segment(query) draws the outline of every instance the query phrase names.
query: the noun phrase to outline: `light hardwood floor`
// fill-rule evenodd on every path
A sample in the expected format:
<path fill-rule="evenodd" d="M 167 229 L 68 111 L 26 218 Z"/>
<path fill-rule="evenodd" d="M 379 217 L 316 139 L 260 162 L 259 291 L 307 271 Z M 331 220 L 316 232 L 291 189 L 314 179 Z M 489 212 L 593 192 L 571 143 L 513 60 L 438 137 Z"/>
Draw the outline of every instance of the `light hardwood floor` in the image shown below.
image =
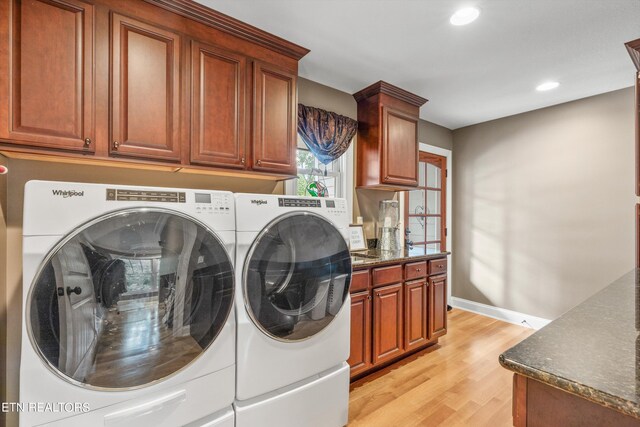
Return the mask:
<path fill-rule="evenodd" d="M 501 367 L 498 361 L 499 354 L 533 333 L 531 329 L 507 323 L 454 308 L 448 316 L 448 333 L 434 346 L 356 382 L 351 385 L 349 418 L 349 426 L 403 426 L 472 426 L 511 427 L 512 423 L 511 407 L 512 373 Z"/>

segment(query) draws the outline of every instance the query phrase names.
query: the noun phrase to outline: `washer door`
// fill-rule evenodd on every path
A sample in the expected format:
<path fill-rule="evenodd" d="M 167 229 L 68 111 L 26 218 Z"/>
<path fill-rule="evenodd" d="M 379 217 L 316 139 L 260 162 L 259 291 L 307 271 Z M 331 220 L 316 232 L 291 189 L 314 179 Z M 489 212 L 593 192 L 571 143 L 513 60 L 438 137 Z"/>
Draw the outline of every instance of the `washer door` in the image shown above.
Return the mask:
<path fill-rule="evenodd" d="M 70 382 L 90 388 L 103 389 L 127 389 L 143 387 L 173 374 L 200 356 L 215 339 L 224 326 L 232 308 L 234 285 L 233 266 L 223 244 L 214 233 L 198 221 L 178 212 L 159 209 L 135 209 L 120 211 L 98 218 L 80 227 L 60 242 L 46 258 L 31 287 L 27 303 L 27 327 L 32 343 L 45 363 L 57 374 Z"/>
<path fill-rule="evenodd" d="M 297 341 L 309 338 L 323 330 L 340 311 L 348 295 L 351 278 L 351 259 L 345 239 L 333 225 L 323 218 L 313 213 L 293 213 L 278 218 L 262 231 L 251 248 L 244 269 L 244 294 L 247 311 L 257 327 L 270 337 L 285 341 Z"/>

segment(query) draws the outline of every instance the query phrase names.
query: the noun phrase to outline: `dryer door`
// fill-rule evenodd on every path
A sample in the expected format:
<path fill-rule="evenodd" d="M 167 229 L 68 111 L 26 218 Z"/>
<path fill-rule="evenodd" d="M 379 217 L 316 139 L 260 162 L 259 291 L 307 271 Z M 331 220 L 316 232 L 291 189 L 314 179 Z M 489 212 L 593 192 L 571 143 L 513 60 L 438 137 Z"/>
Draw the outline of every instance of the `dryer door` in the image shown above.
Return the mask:
<path fill-rule="evenodd" d="M 232 309 L 234 285 L 233 266 L 222 241 L 209 229 L 197 220 L 175 211 L 145 208 L 119 211 L 93 220 L 77 229 L 58 244 L 45 259 L 30 289 L 26 315 L 27 329 L 32 343 L 47 366 L 64 379 L 78 385 L 99 389 L 128 389 L 146 386 L 173 374 L 199 357 L 215 339 L 224 326 Z"/>
<path fill-rule="evenodd" d="M 345 239 L 332 224 L 317 214 L 309 213 L 291 213 L 278 218 L 262 231 L 250 249 L 244 268 L 244 296 L 247 311 L 257 327 L 270 337 L 284 341 L 298 341 L 310 338 L 324 329 L 340 311 L 348 295 L 351 278 L 351 259 Z"/>

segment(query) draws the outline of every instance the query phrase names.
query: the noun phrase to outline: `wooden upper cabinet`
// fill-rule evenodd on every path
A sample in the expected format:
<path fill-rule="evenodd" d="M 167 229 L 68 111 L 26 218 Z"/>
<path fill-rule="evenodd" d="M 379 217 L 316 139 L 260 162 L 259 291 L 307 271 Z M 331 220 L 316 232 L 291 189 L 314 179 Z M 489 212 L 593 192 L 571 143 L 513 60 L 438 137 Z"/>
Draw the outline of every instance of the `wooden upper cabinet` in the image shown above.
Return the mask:
<path fill-rule="evenodd" d="M 176 161 L 180 159 L 180 49 L 181 43 L 180 36 L 172 32 L 112 12 L 111 50 L 112 54 L 111 67 L 112 84 L 111 113 L 111 136 L 110 153 L 138 158 Z"/>
<path fill-rule="evenodd" d="M 93 60 L 94 8 L 91 4 L 76 0 L 31 0 L 27 1 L 13 0 L 2 6 L 10 10 L 9 22 L 1 23 L 10 29 L 9 38 L 0 41 L 4 46 L 0 47 L 0 60 L 7 60 L 12 79 L 7 86 L 0 84 L 0 102 L 8 102 L 0 107 L 0 137 L 13 144 L 69 150 L 94 151 L 94 98 L 93 85 L 94 73 Z"/>
<path fill-rule="evenodd" d="M 246 142 L 245 137 L 248 123 L 245 119 L 246 113 L 246 103 L 245 96 L 247 60 L 245 56 L 193 41 L 192 46 L 192 73 L 191 162 L 206 165 L 240 168 L 244 168 L 246 161 Z"/>
<path fill-rule="evenodd" d="M 403 343 L 403 327 L 404 323 L 403 314 L 403 283 L 398 283 L 373 290 L 373 352 L 372 361 L 374 365 L 390 360 L 398 356 L 404 352 Z"/>
<path fill-rule="evenodd" d="M 447 275 L 441 275 L 439 276 L 432 276 L 428 278 L 430 292 L 429 299 L 430 310 L 429 308 L 430 317 L 429 321 L 430 333 L 429 335 L 430 339 L 435 339 L 446 334 L 447 330 Z"/>
<path fill-rule="evenodd" d="M 296 146 L 297 112 L 296 75 L 269 64 L 256 61 L 253 67 L 254 78 L 253 97 L 252 167 L 255 170 L 296 175 Z"/>
<path fill-rule="evenodd" d="M 405 294 L 404 298 L 405 304 L 404 311 L 405 323 L 404 346 L 405 351 L 409 351 L 422 346 L 427 343 L 429 338 L 428 323 L 428 288 L 426 279 L 405 283 Z"/>
<path fill-rule="evenodd" d="M 358 104 L 358 138 L 356 184 L 359 187 L 392 190 L 405 190 L 418 186 L 418 131 L 419 109 L 427 100 L 382 81 L 380 81 L 358 92 L 353 95 Z"/>
<path fill-rule="evenodd" d="M 383 184 L 414 187 L 418 185 L 418 117 L 390 107 L 382 106 L 382 150 L 381 154 L 382 162 L 381 180 Z"/>

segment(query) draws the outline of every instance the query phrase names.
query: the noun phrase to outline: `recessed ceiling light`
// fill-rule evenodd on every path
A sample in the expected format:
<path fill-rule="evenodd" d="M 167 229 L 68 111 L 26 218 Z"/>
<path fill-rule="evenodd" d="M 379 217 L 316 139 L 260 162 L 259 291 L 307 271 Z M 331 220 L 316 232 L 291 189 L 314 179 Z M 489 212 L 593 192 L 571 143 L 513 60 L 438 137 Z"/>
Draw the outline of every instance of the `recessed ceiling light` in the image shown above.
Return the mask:
<path fill-rule="evenodd" d="M 546 91 L 554 89 L 558 87 L 559 86 L 559 82 L 553 81 L 549 81 L 541 84 L 536 87 L 537 92 L 538 91 Z"/>
<path fill-rule="evenodd" d="M 457 26 L 467 25 L 477 19 L 480 13 L 479 9 L 472 7 L 467 8 L 459 9 L 451 16 L 450 21 L 451 24 Z"/>

